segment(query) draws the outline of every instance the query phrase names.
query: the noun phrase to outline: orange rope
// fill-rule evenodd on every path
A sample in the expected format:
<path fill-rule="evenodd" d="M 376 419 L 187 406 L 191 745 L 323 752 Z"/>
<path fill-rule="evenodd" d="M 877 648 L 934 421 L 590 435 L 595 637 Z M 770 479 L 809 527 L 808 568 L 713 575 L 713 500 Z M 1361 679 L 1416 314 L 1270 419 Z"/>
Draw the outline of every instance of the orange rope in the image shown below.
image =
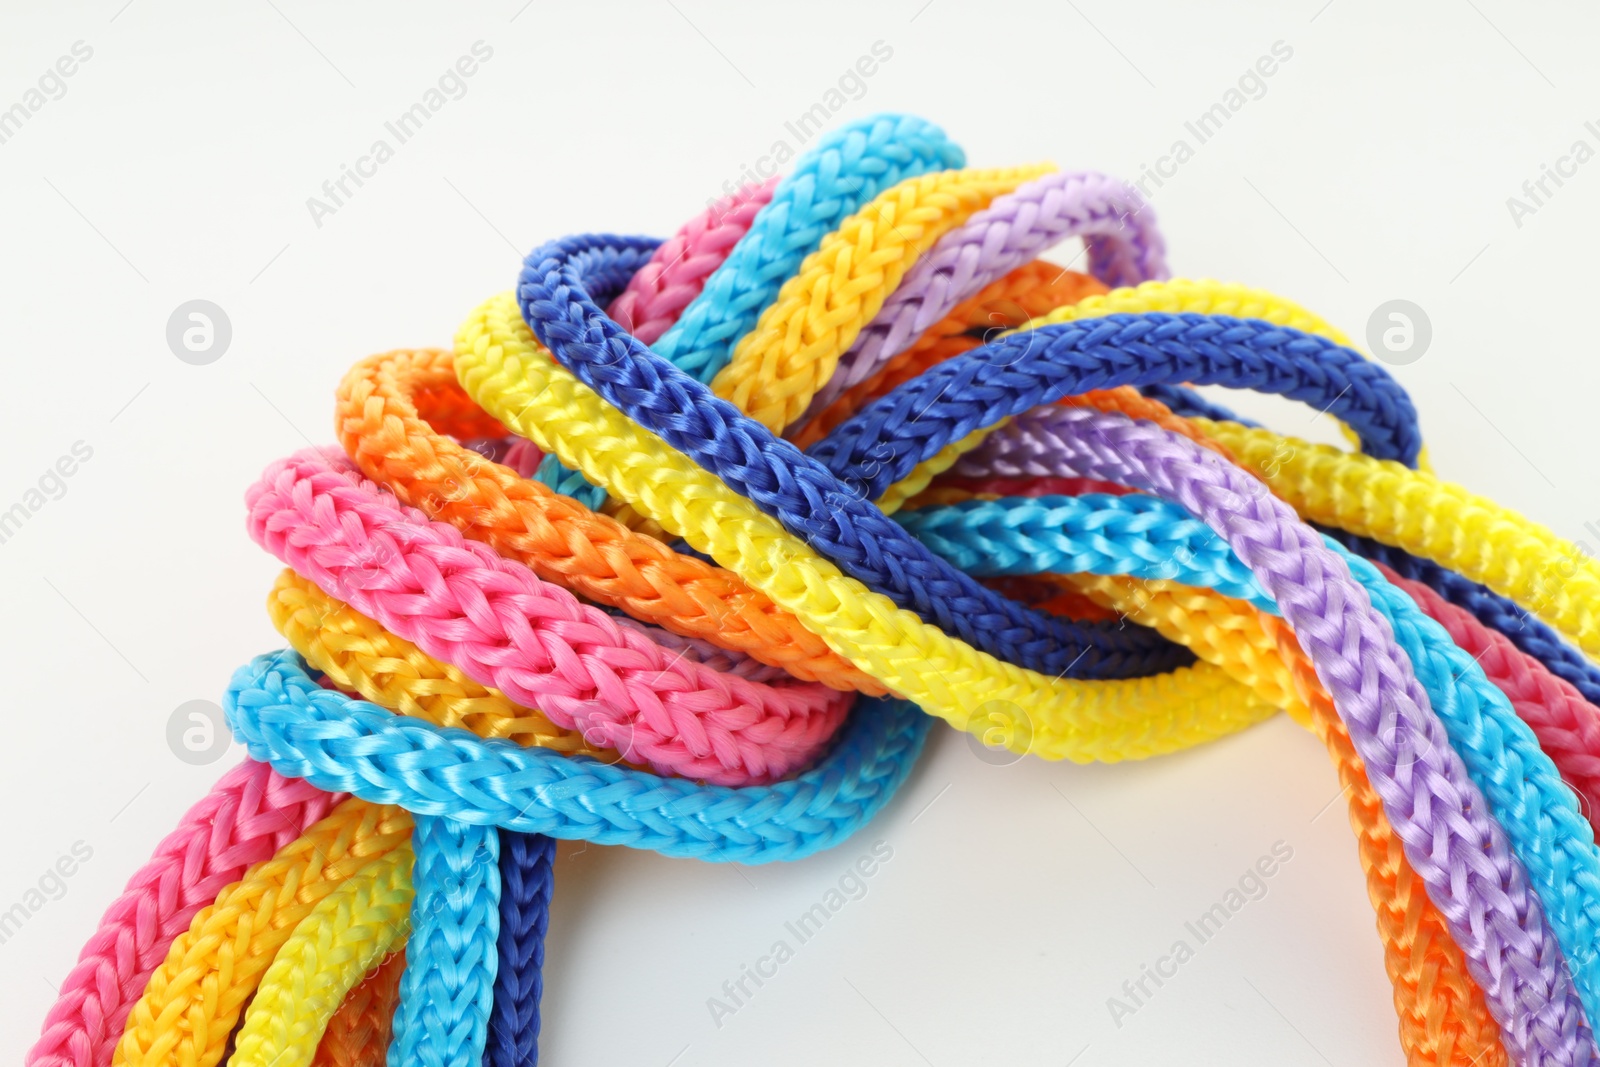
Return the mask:
<path fill-rule="evenodd" d="M 1507 1059 L 1480 989 L 1466 971 L 1463 957 L 1392 832 L 1344 724 L 1293 633 L 1284 620 L 1259 611 L 1248 604 L 1170 582 L 1140 582 L 1124 577 L 1077 575 L 1070 580 L 1098 602 L 1191 647 L 1203 659 L 1214 662 L 1266 698 L 1283 705 L 1322 739 L 1349 797 L 1350 818 L 1384 948 L 1386 969 L 1393 987 L 1402 1043 L 1411 1064 L 1503 1065 Z"/>
<path fill-rule="evenodd" d="M 867 378 L 856 383 L 790 435 L 795 444 L 804 450 L 824 437 L 868 401 L 882 395 L 934 365 L 976 348 L 1002 331 L 1014 329 L 1055 308 L 1108 292 L 1105 286 L 1093 277 L 1036 260 L 1007 273 L 952 309 L 949 314 Z"/>
<path fill-rule="evenodd" d="M 1256 630 L 1275 647 L 1295 692 L 1291 701 L 1309 713 L 1312 728 L 1323 741 L 1348 796 L 1350 818 L 1385 954 L 1385 966 L 1393 988 L 1401 1041 L 1411 1067 L 1452 1064 L 1462 1067 L 1502 1067 L 1508 1061 L 1481 990 L 1466 969 L 1464 957 L 1403 851 L 1356 754 L 1343 723 L 1290 630 L 1282 621 L 1239 605 L 1260 620 Z M 981 310 L 985 300 L 1009 299 L 1030 310 L 1055 293 L 1059 270 L 1036 262 L 1012 272 L 964 304 L 869 379 L 857 384 L 812 418 L 795 437 L 802 448 L 820 439 L 864 404 L 936 364 L 977 346 L 982 340 L 955 328 L 963 320 L 970 326 L 994 324 L 995 312 Z M 1064 398 L 1063 404 L 1092 407 L 1154 422 L 1231 458 L 1231 453 L 1194 423 L 1129 386 Z M 1238 628 L 1239 619 L 1224 627 L 1192 617 L 1201 607 L 1227 603 L 1207 592 L 1191 602 L 1151 601 L 1142 621 L 1191 646 Z M 918 504 L 954 502 L 977 495 L 936 482 L 918 498 Z M 1087 589 L 1115 579 L 1071 575 L 1070 584 Z M 1260 666 L 1265 651 L 1257 647 L 1245 661 Z M 1098 292 L 1091 280 L 1083 288 L 1085 296 Z"/>
<path fill-rule="evenodd" d="M 1117 613 L 1104 607 L 1078 590 L 1066 576 L 1043 574 L 1022 576 L 1006 576 L 984 580 L 983 584 L 1012 599 L 1046 613 L 1064 616 L 1080 621 L 1107 621 L 1117 618 Z"/>
<path fill-rule="evenodd" d="M 794 617 L 730 572 L 675 552 L 655 538 L 633 530 L 465 448 L 446 437 L 468 438 L 504 436 L 506 429 L 474 405 L 457 382 L 449 351 L 396 351 L 362 360 L 347 374 L 337 393 L 337 426 L 343 446 L 366 475 L 388 486 L 399 498 L 532 569 L 539 576 L 598 603 L 622 608 L 635 618 L 742 653 L 805 680 L 874 695 L 884 694 L 884 686 L 836 654 Z"/>
<path fill-rule="evenodd" d="M 345 1001 L 330 1019 L 310 1067 L 384 1067 L 386 1053 L 390 1040 L 393 1015 L 399 994 L 399 982 L 406 962 L 403 950 L 392 954 L 348 994 Z"/>

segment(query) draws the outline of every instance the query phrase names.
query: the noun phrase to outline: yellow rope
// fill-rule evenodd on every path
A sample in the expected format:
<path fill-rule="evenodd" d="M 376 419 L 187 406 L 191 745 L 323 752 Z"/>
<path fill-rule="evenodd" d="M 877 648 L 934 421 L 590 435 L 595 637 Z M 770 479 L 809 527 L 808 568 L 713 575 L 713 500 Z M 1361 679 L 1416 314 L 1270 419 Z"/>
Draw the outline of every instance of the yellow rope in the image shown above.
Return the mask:
<path fill-rule="evenodd" d="M 409 930 L 409 915 L 413 894 L 411 871 L 413 857 L 410 845 L 403 845 L 372 862 L 325 897 L 295 929 L 270 965 L 245 1015 L 228 1067 L 304 1067 L 311 1063 L 329 1021 L 349 992 L 392 950 L 403 942 Z"/>
<path fill-rule="evenodd" d="M 186 932 L 176 938 L 130 1013 L 113 1058 L 114 1067 L 214 1067 L 221 1059 L 229 1035 L 269 964 L 299 924 L 334 889 L 367 863 L 409 843 L 412 821 L 409 813 L 391 805 L 373 805 L 352 797 L 271 858 L 250 868 L 241 880 L 221 890 L 215 902 L 199 912 Z"/>
<path fill-rule="evenodd" d="M 1594 609 L 1600 602 L 1600 565 L 1569 541 L 1514 512 L 1429 473 L 1410 470 L 1401 465 L 1231 423 L 1193 419 L 1205 432 L 1232 450 L 1241 466 L 1255 474 L 1306 519 L 1372 538 L 1439 563 L 1510 598 L 1574 640 L 1590 655 L 1600 655 L 1600 624 Z"/>
<path fill-rule="evenodd" d="M 754 329 L 737 343 L 730 362 L 712 380 L 713 391 L 778 434 L 803 413 L 817 391 L 835 371 L 838 360 L 900 282 L 904 273 L 942 236 L 1000 197 L 1056 168 L 1047 164 L 994 170 L 944 171 L 908 179 L 879 195 L 829 234 L 781 289 L 775 301 L 764 310 Z"/>
<path fill-rule="evenodd" d="M 1001 723 L 1015 750 L 1078 761 L 1136 758 L 1177 750 L 1242 729 L 1275 711 L 1214 666 L 1202 664 L 1152 678 L 1092 682 L 1048 677 L 998 660 L 952 638 L 841 572 L 746 499 L 654 435 L 644 431 L 559 366 L 532 336 L 509 293 L 478 307 L 457 334 L 456 370 L 468 394 L 510 429 L 538 444 L 766 593 L 842 655 L 898 693 L 964 730 L 984 707 L 983 728 Z"/>

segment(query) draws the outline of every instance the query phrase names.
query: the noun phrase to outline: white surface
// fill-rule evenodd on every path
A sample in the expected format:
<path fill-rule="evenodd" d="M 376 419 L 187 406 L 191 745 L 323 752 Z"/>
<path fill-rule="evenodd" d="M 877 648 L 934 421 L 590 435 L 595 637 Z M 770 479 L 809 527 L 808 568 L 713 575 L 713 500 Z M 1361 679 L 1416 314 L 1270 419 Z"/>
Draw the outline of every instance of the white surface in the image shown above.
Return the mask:
<path fill-rule="evenodd" d="M 1372 308 L 1396 296 L 1418 301 L 1433 318 L 1433 349 L 1395 374 L 1417 400 L 1438 469 L 1576 539 L 1600 514 L 1593 478 L 1592 236 L 1600 204 L 1600 163 L 1586 166 L 1518 229 L 1504 202 L 1596 120 L 1593 9 L 1487 0 L 1457 3 L 989 3 L 619 4 L 317 5 L 299 0 L 28 5 L 8 0 L 0 17 L 0 109 L 81 39 L 94 55 L 0 152 L 5 359 L 3 509 L 79 439 L 95 454 L 0 552 L 9 728 L 0 791 L 7 822 L 0 911 L 16 901 L 77 840 L 94 855 L 0 950 L 0 1058 L 17 1063 L 98 915 L 186 807 L 238 756 L 193 768 L 168 751 L 165 724 L 180 702 L 217 698 L 234 666 L 279 642 L 260 606 L 278 565 L 244 536 L 241 493 L 269 460 L 330 435 L 332 387 L 353 359 L 388 347 L 445 345 L 473 303 L 511 284 L 521 250 L 570 231 L 672 232 L 881 39 L 894 53 L 840 117 L 907 109 L 939 121 L 981 166 L 1045 159 L 1135 176 L 1280 39 L 1294 57 L 1154 198 L 1178 274 L 1248 281 L 1301 301 L 1360 338 Z M 1317 741 L 1281 719 L 1218 745 L 1137 766 L 987 765 L 944 728 L 901 796 L 862 837 L 799 865 L 736 870 L 617 850 L 563 846 L 547 968 L 545 1063 L 1135 1064 L 1154 1061 L 1400 1064 L 1381 954 L 1333 773 Z M 1105 1003 L 1280 838 L 1295 854 L 1254 902 L 1118 1030 Z M 705 1004 L 880 838 L 894 851 L 867 889 L 718 1030 Z M 316 228 L 304 203 L 480 39 L 494 57 L 348 204 Z M 233 321 L 233 347 L 212 366 L 185 366 L 163 340 L 171 310 L 194 297 L 218 302 Z M 1302 408 L 1244 398 L 1237 405 L 1285 430 L 1327 437 Z"/>

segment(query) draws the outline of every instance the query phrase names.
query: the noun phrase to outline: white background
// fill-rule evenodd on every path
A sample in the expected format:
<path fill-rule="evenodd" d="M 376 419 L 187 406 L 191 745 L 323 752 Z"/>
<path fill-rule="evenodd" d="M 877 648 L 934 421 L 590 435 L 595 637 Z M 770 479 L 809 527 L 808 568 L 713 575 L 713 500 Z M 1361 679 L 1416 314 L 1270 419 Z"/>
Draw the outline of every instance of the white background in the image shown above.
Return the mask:
<path fill-rule="evenodd" d="M 1134 176 L 1280 39 L 1294 57 L 1154 198 L 1176 274 L 1248 281 L 1299 301 L 1359 337 L 1373 308 L 1392 297 L 1417 301 L 1433 319 L 1433 348 L 1395 374 L 1417 400 L 1438 470 L 1577 539 L 1600 514 L 1590 463 L 1595 387 L 1590 246 L 1600 205 L 1600 162 L 1587 166 L 1519 229 L 1505 201 L 1598 120 L 1592 8 L 1493 1 L 1161 4 L 956 2 L 740 4 L 695 0 L 577 5 L 517 0 L 433 7 L 264 0 L 27 5 L 8 0 L 0 17 L 0 107 L 10 106 L 79 39 L 94 55 L 0 152 L 0 286 L 8 387 L 0 397 L 0 510 L 16 502 L 79 439 L 94 456 L 0 552 L 7 713 L 0 805 L 7 813 L 0 911 L 80 839 L 94 856 L 0 951 L 0 1058 L 16 1063 L 102 910 L 178 817 L 240 753 L 194 768 L 168 751 L 166 720 L 183 701 L 218 698 L 233 667 L 279 642 L 261 607 L 278 565 L 245 537 L 241 494 L 268 461 L 330 435 L 332 389 L 351 361 L 384 348 L 447 344 L 466 311 L 513 280 L 520 252 L 570 231 L 670 233 L 752 161 L 879 39 L 894 53 L 840 117 L 906 109 L 940 122 L 981 167 L 1042 160 Z M 986 765 L 942 726 L 903 793 L 862 837 L 800 864 L 737 869 L 564 844 L 549 945 L 543 1050 L 549 1064 L 1136 1064 L 1172 1057 L 1198 1063 L 1400 1064 L 1390 994 L 1335 776 L 1316 740 L 1281 719 L 1207 748 L 1134 766 Z M 1280 838 L 1295 855 L 1255 902 L 1119 1030 L 1105 1002 Z M 895 851 L 868 889 L 719 1030 L 705 1003 L 880 837 Z M 480 39 L 494 57 L 347 205 L 315 227 L 304 203 Z M 233 321 L 233 346 L 211 366 L 181 364 L 164 342 L 168 314 L 193 297 L 218 302 Z M 1304 409 L 1246 398 L 1237 405 L 1286 431 L 1329 439 Z"/>

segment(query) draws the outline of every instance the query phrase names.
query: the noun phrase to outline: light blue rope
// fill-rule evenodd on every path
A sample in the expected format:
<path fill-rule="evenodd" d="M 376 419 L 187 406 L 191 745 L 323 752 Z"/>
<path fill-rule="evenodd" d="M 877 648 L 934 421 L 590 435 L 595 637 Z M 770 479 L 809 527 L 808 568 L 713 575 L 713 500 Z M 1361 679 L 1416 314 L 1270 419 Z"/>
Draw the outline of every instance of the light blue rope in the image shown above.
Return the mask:
<path fill-rule="evenodd" d="M 1566 958 L 1588 1016 L 1600 1018 L 1600 848 L 1575 796 L 1532 731 L 1472 657 L 1457 646 L 1444 627 L 1427 616 L 1405 592 L 1392 585 L 1373 565 L 1324 535 L 1324 540 L 1344 559 L 1391 627 L 1449 738 L 1528 873 Z M 931 532 L 930 546 L 965 569 L 987 555 L 1039 563 L 1039 571 L 1072 570 L 1104 574 L 1135 572 L 1188 584 L 1241 591 L 1240 575 L 1250 573 L 1229 549 L 1225 558 L 1195 529 L 1196 519 L 1178 504 L 1148 495 L 1114 496 L 1090 494 L 1081 497 L 1013 498 L 915 510 L 897 517 L 912 533 Z"/>
<path fill-rule="evenodd" d="M 562 465 L 555 453 L 544 455 L 532 478 L 542 483 L 558 493 L 570 497 L 592 511 L 599 512 L 607 497 L 607 491 L 588 482 L 582 473 Z"/>
<path fill-rule="evenodd" d="M 737 342 L 755 326 L 762 311 L 775 300 L 782 285 L 827 235 L 887 188 L 925 173 L 964 166 L 964 152 L 937 126 L 913 115 L 873 115 L 827 133 L 776 186 L 771 201 L 758 212 L 751 226 L 676 321 L 651 348 L 702 382 L 709 383 L 729 361 Z M 547 456 L 534 476 L 539 481 L 595 510 L 606 494 L 552 456 Z"/>
<path fill-rule="evenodd" d="M 1010 497 L 991 501 L 973 499 L 953 505 L 900 510 L 892 518 L 937 554 L 973 577 L 1059 573 L 1113 574 L 1205 585 L 1276 615 L 1278 607 L 1221 537 L 1202 521 L 1149 494 L 1086 494 L 1079 496 Z"/>
<path fill-rule="evenodd" d="M 414 898 L 411 914 L 411 929 L 387 1058 L 388 1067 L 482 1067 L 498 961 L 497 942 L 500 924 L 499 834 L 493 827 L 470 825 L 450 818 L 418 815 L 412 837 Z"/>
<path fill-rule="evenodd" d="M 775 188 L 772 200 L 760 210 L 748 231 L 708 279 L 702 291 L 652 347 L 660 355 L 705 384 L 727 364 L 738 341 L 755 326 L 762 311 L 774 301 L 784 282 L 797 272 L 805 257 L 820 246 L 822 239 L 885 190 L 910 177 L 964 165 L 965 155 L 937 126 L 913 115 L 879 115 L 842 126 L 824 137 Z"/>
<path fill-rule="evenodd" d="M 860 698 L 828 756 L 807 772 L 775 784 L 735 788 L 705 785 L 476 735 L 403 716 L 316 684 L 298 654 L 285 650 L 263 655 L 236 671 L 224 700 L 230 728 L 254 758 L 330 792 L 348 792 L 374 803 L 396 804 L 416 814 L 442 816 L 474 825 L 648 849 L 670 856 L 751 864 L 800 858 L 838 843 L 864 825 L 906 779 L 932 720 L 907 701 Z"/>

